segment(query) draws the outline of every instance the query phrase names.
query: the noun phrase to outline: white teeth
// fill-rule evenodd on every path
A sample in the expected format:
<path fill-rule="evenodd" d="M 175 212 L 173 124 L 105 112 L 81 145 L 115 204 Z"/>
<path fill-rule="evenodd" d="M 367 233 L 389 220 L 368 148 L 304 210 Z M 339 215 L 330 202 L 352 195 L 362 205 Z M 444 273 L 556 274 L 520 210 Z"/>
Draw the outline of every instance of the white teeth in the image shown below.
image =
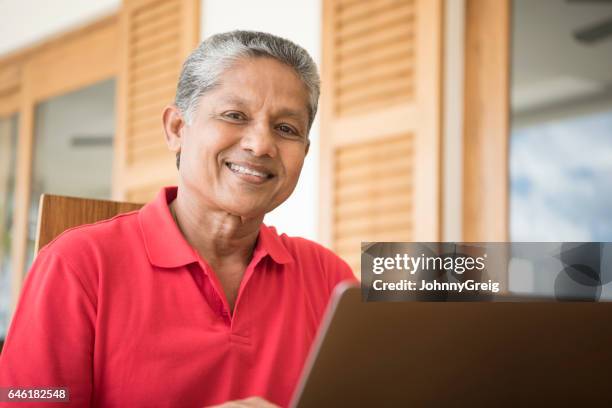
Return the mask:
<path fill-rule="evenodd" d="M 231 169 L 239 173 L 252 175 L 257 176 L 263 178 L 267 178 L 267 175 L 249 168 L 244 167 L 231 163 L 229 163 L 230 170 Z"/>

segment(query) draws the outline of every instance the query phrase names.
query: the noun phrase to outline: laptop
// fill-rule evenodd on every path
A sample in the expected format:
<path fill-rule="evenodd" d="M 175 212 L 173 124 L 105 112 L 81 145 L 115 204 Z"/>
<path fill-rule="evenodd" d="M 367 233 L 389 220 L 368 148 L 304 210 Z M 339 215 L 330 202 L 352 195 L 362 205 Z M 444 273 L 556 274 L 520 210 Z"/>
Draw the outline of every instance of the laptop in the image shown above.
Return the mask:
<path fill-rule="evenodd" d="M 612 406 L 612 392 L 609 387 L 612 382 L 612 303 L 539 301 L 499 298 L 492 302 L 362 302 L 360 287 L 341 285 L 335 291 L 293 397 L 291 406 L 299 408 L 337 406 L 376 407 L 469 406 L 473 407 L 543 405 L 583 406 L 594 404 Z"/>

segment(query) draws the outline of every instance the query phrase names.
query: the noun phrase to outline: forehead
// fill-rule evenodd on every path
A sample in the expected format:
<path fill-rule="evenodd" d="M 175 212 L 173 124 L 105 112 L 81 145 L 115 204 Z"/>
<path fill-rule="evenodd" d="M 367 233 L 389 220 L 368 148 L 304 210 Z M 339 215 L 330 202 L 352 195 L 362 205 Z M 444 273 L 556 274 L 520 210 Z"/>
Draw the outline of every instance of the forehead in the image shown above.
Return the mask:
<path fill-rule="evenodd" d="M 309 97 L 307 88 L 297 73 L 289 66 L 269 57 L 252 57 L 238 60 L 221 74 L 214 89 L 210 92 L 203 95 L 204 98 L 208 94 L 212 103 L 226 103 L 246 105 L 252 107 L 265 107 L 276 110 L 288 110 L 300 112 L 307 117 L 309 109 Z"/>

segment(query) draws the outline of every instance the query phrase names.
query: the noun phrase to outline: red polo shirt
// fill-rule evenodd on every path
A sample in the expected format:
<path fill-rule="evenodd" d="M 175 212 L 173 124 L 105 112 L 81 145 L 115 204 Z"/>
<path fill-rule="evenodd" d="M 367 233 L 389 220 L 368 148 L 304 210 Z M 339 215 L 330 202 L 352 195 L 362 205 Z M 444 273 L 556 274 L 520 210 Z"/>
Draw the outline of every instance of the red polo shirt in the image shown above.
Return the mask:
<path fill-rule="evenodd" d="M 0 359 L 0 387 L 69 386 L 71 405 L 102 407 L 199 407 L 252 396 L 261 396 L 283 407 L 288 404 L 333 287 L 341 281 L 354 278 L 349 266 L 330 251 L 306 239 L 278 235 L 274 228 L 262 225 L 252 259 L 241 282 L 234 313 L 230 316 L 227 302 L 215 273 L 185 240 L 173 220 L 168 205 L 176 196 L 176 188 L 165 188 L 154 201 L 138 211 L 120 215 L 110 220 L 70 229 L 39 252 L 26 280 Z"/>

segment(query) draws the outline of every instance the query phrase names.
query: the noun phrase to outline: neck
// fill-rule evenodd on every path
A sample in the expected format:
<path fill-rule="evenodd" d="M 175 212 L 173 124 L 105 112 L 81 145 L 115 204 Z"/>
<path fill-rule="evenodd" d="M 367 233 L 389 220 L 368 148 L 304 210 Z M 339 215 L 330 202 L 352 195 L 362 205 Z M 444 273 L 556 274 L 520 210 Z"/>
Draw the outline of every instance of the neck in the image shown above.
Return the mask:
<path fill-rule="evenodd" d="M 239 263 L 245 266 L 250 262 L 257 239 L 260 226 L 263 221 L 263 217 L 247 218 L 228 213 L 222 210 L 209 208 L 195 204 L 198 200 L 189 199 L 180 187 L 176 198 L 170 205 L 170 209 L 179 228 L 189 244 L 214 268 L 226 265 Z"/>

